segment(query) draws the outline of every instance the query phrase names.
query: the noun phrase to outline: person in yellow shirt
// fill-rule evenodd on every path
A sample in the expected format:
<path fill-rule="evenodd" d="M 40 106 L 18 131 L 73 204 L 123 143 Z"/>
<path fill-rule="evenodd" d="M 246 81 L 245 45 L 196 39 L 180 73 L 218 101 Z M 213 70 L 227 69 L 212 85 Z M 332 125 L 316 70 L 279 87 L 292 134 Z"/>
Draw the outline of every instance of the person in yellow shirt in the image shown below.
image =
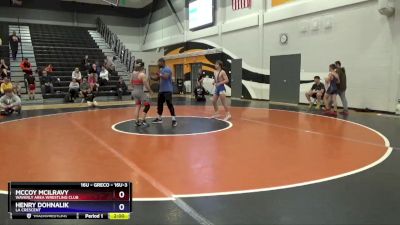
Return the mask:
<path fill-rule="evenodd" d="M 12 91 L 13 87 L 13 86 L 11 82 L 10 83 L 10 79 L 9 77 L 5 77 L 4 80 L 5 81 L 1 84 L 0 89 L 1 96 L 2 95 L 4 95 L 4 90 L 9 89 L 11 89 Z"/>

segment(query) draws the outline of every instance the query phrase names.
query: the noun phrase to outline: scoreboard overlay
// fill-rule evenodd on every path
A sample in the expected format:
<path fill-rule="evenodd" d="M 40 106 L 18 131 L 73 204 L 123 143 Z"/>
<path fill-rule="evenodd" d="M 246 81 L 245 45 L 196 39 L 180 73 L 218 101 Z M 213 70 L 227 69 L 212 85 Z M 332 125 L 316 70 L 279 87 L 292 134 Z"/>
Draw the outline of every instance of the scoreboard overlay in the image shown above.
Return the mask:
<path fill-rule="evenodd" d="M 11 219 L 112 219 L 110 220 L 130 219 L 130 214 L 132 211 L 132 182 L 36 182 L 10 182 L 8 185 L 8 210 Z"/>

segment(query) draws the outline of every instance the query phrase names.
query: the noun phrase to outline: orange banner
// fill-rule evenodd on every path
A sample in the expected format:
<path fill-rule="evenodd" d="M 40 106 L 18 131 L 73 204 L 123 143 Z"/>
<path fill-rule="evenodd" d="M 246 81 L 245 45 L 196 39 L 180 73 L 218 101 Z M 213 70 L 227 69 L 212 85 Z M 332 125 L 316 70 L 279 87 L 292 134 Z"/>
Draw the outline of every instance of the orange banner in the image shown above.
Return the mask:
<path fill-rule="evenodd" d="M 272 7 L 278 6 L 281 5 L 288 3 L 294 2 L 296 0 L 272 0 Z"/>

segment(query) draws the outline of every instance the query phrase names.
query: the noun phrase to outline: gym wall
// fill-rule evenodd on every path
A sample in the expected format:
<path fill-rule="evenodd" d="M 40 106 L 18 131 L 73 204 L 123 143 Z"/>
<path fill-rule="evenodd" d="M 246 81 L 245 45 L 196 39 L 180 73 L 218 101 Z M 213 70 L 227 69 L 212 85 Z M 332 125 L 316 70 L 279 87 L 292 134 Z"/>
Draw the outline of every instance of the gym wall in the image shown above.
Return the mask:
<path fill-rule="evenodd" d="M 118 38 L 123 42 L 126 47 L 127 48 L 132 51 L 140 51 L 141 49 L 141 45 L 143 41 L 143 26 L 138 26 L 140 25 L 134 26 L 129 26 L 129 27 L 121 25 L 108 25 L 108 26 L 113 33 L 118 34 Z M 103 20 L 106 24 L 110 24 L 107 21 Z"/>
<path fill-rule="evenodd" d="M 251 9 L 232 11 L 231 1 L 217 1 L 218 6 L 216 14 L 217 20 L 215 26 L 194 32 L 188 31 L 180 32 L 174 17 L 167 6 L 161 7 L 155 12 L 145 41 L 142 50 L 149 50 L 189 42 L 198 42 L 213 47 L 223 48 L 224 53 L 230 57 L 243 59 L 243 67 L 250 75 L 244 78 L 243 83 L 245 87 L 243 96 L 255 99 L 269 99 L 269 57 L 275 55 L 302 53 L 302 66 L 300 96 L 299 102 L 306 103 L 304 94 L 311 86 L 311 82 L 314 75 L 326 77 L 328 70 L 328 65 L 336 60 L 341 60 L 348 74 L 348 89 L 347 94 L 350 106 L 356 108 L 366 108 L 394 112 L 397 100 L 400 96 L 399 90 L 400 84 L 399 35 L 400 29 L 398 16 L 388 18 L 379 14 L 377 10 L 378 4 L 377 0 L 314 0 L 304 1 L 300 0 L 271 8 L 271 3 L 267 1 L 254 1 Z M 178 1 L 172 1 L 183 24 L 187 28 L 187 18 L 183 4 Z M 288 45 L 280 45 L 279 38 L 281 33 L 287 33 L 289 37 Z M 400 2 L 396 1 L 397 12 L 400 12 Z"/>

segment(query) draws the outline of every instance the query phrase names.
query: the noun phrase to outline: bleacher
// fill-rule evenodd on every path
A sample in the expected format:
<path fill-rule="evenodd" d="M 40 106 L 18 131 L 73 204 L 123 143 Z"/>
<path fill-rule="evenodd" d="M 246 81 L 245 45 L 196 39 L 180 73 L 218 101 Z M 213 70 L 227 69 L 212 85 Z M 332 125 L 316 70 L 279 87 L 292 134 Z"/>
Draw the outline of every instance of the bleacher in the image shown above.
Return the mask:
<path fill-rule="evenodd" d="M 2 44 L 0 47 L 0 58 L 5 60 L 6 64 L 9 65 L 10 65 L 9 58 L 9 45 L 8 47 L 9 42 L 8 37 L 9 39 L 9 32 L 8 23 L 5 23 L 1 22 L 0 25 L 0 37 L 2 40 Z"/>
<path fill-rule="evenodd" d="M 85 55 L 89 55 L 89 60 L 92 64 L 97 61 L 102 64 L 105 58 L 104 53 L 98 47 L 88 32 L 88 28 L 50 25 L 30 25 L 29 24 L 32 42 L 34 49 L 35 57 L 38 68 L 43 68 L 50 64 L 54 66 L 55 72 L 48 74 L 56 79 L 59 78 L 61 82 L 54 82 L 54 93 L 52 94 L 48 93 L 43 95 L 43 98 L 63 98 L 68 91 L 70 82 L 72 78 L 71 75 L 75 67 L 81 67 L 81 61 Z M 112 73 L 110 71 L 110 80 L 109 85 L 100 87 L 97 96 L 112 96 L 116 95 L 116 85 L 118 81 L 118 75 L 116 72 Z M 82 76 L 87 77 L 87 72 L 81 70 Z"/>

